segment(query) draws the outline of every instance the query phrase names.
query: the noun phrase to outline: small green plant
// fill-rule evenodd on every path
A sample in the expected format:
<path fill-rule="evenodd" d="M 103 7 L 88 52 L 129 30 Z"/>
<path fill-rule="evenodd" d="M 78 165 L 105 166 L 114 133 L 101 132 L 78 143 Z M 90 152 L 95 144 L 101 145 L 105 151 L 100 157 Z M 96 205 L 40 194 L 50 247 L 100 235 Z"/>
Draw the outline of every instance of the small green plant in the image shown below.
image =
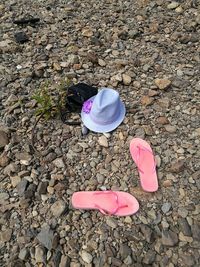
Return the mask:
<path fill-rule="evenodd" d="M 46 119 L 54 118 L 57 116 L 61 116 L 61 114 L 66 108 L 66 99 L 68 91 L 69 90 L 67 90 L 70 84 L 70 80 L 66 79 L 68 80 L 62 80 L 59 85 L 55 88 L 51 87 L 51 86 L 49 82 L 44 83 L 36 92 L 33 96 L 32 98 L 37 101 L 37 107 L 35 113 L 36 116 L 44 117 Z"/>

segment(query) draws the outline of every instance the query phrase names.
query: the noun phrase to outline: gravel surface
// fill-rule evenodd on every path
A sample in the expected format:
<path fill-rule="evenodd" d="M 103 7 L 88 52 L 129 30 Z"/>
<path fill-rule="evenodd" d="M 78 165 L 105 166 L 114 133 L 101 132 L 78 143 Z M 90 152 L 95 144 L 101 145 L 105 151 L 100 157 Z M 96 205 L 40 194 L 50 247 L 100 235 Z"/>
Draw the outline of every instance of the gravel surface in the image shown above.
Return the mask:
<path fill-rule="evenodd" d="M 13 267 L 49 266 L 68 267 L 146 266 L 163 267 L 173 267 L 200 266 L 200 204 L 199 200 L 200 180 L 200 57 L 200 1 L 196 0 L 179 1 L 149 0 L 134 1 L 104 0 L 100 1 L 90 0 L 59 1 L 47 0 L 1 0 L 0 7 L 1 36 L 0 43 L 0 171 L 0 266 Z M 81 127 L 65 125 L 59 120 L 40 121 L 37 126 L 35 145 L 39 153 L 35 153 L 31 146 L 31 133 L 35 120 L 35 103 L 32 96 L 42 83 L 48 80 L 53 87 L 65 77 L 69 77 L 74 82 L 85 82 L 99 88 L 106 86 L 118 90 L 122 99 L 126 103 L 127 113 L 122 125 L 112 133 L 106 135 L 91 133 L 82 136 Z M 140 211 L 135 215 L 121 218 L 104 216 L 98 212 L 73 210 L 70 199 L 73 192 L 81 190 L 99 190 L 101 189 L 123 190 L 133 194 L 140 202 Z M 130 140 L 135 136 L 143 138 L 150 143 L 156 156 L 159 180 L 159 190 L 152 194 L 143 192 L 140 187 L 137 170 L 130 156 L 129 147 Z M 38 23 L 20 25 L 13 22 L 29 16 L 41 19 Z"/>

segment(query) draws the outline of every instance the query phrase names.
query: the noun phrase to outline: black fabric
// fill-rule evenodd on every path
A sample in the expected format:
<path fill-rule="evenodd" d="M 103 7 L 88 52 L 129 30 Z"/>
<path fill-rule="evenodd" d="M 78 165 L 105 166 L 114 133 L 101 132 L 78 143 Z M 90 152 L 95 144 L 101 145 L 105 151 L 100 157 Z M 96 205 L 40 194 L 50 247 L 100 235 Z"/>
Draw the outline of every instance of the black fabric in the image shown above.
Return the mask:
<path fill-rule="evenodd" d="M 81 112 L 82 106 L 84 102 L 93 96 L 95 96 L 96 95 L 98 91 L 97 88 L 91 86 L 84 83 L 78 83 L 78 84 L 71 86 L 68 89 L 68 91 L 66 103 L 66 108 L 71 112 Z"/>
<path fill-rule="evenodd" d="M 98 93 L 98 89 L 84 83 L 78 83 L 78 84 L 70 86 L 70 87 L 65 89 L 68 91 L 66 101 L 66 109 L 62 112 L 61 113 L 61 119 L 63 122 L 64 123 L 70 125 L 79 125 L 81 124 L 81 120 L 77 121 L 71 121 L 70 118 L 70 113 L 80 113 L 84 102 L 93 96 L 94 96 Z"/>

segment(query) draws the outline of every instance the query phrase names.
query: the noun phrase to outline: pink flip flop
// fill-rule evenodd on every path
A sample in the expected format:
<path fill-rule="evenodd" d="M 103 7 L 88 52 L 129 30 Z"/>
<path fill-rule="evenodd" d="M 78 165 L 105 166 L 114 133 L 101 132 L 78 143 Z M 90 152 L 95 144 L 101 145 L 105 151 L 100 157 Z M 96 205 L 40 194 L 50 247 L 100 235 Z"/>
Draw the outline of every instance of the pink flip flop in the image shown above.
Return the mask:
<path fill-rule="evenodd" d="M 134 197 L 128 193 L 119 191 L 85 191 L 83 192 L 75 192 L 72 196 L 72 206 L 77 209 L 92 209 L 99 210 L 102 214 L 106 215 L 110 215 L 125 216 L 131 215 L 137 212 L 139 208 L 139 204 L 135 197 Z"/>
<path fill-rule="evenodd" d="M 150 192 L 154 192 L 158 190 L 158 182 L 156 170 L 156 165 L 154 157 L 153 152 L 149 144 L 145 141 L 139 138 L 133 138 L 130 144 L 130 151 L 132 158 L 137 166 L 139 171 L 141 185 L 144 191 Z"/>

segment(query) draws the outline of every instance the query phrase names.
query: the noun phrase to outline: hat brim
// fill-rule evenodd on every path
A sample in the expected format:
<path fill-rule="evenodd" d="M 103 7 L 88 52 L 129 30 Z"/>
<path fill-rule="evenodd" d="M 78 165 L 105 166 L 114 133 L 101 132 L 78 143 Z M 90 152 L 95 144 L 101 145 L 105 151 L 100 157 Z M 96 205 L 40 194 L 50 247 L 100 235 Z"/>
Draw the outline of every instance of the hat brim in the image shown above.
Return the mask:
<path fill-rule="evenodd" d="M 81 118 L 84 125 L 90 130 L 94 132 L 101 133 L 105 133 L 110 132 L 117 128 L 122 122 L 124 119 L 126 111 L 125 106 L 120 99 L 120 113 L 118 117 L 113 123 L 105 125 L 101 125 L 94 122 L 91 118 L 89 113 L 84 113 L 86 112 L 81 111 Z M 95 96 L 94 96 L 89 99 L 90 100 L 94 100 Z"/>

